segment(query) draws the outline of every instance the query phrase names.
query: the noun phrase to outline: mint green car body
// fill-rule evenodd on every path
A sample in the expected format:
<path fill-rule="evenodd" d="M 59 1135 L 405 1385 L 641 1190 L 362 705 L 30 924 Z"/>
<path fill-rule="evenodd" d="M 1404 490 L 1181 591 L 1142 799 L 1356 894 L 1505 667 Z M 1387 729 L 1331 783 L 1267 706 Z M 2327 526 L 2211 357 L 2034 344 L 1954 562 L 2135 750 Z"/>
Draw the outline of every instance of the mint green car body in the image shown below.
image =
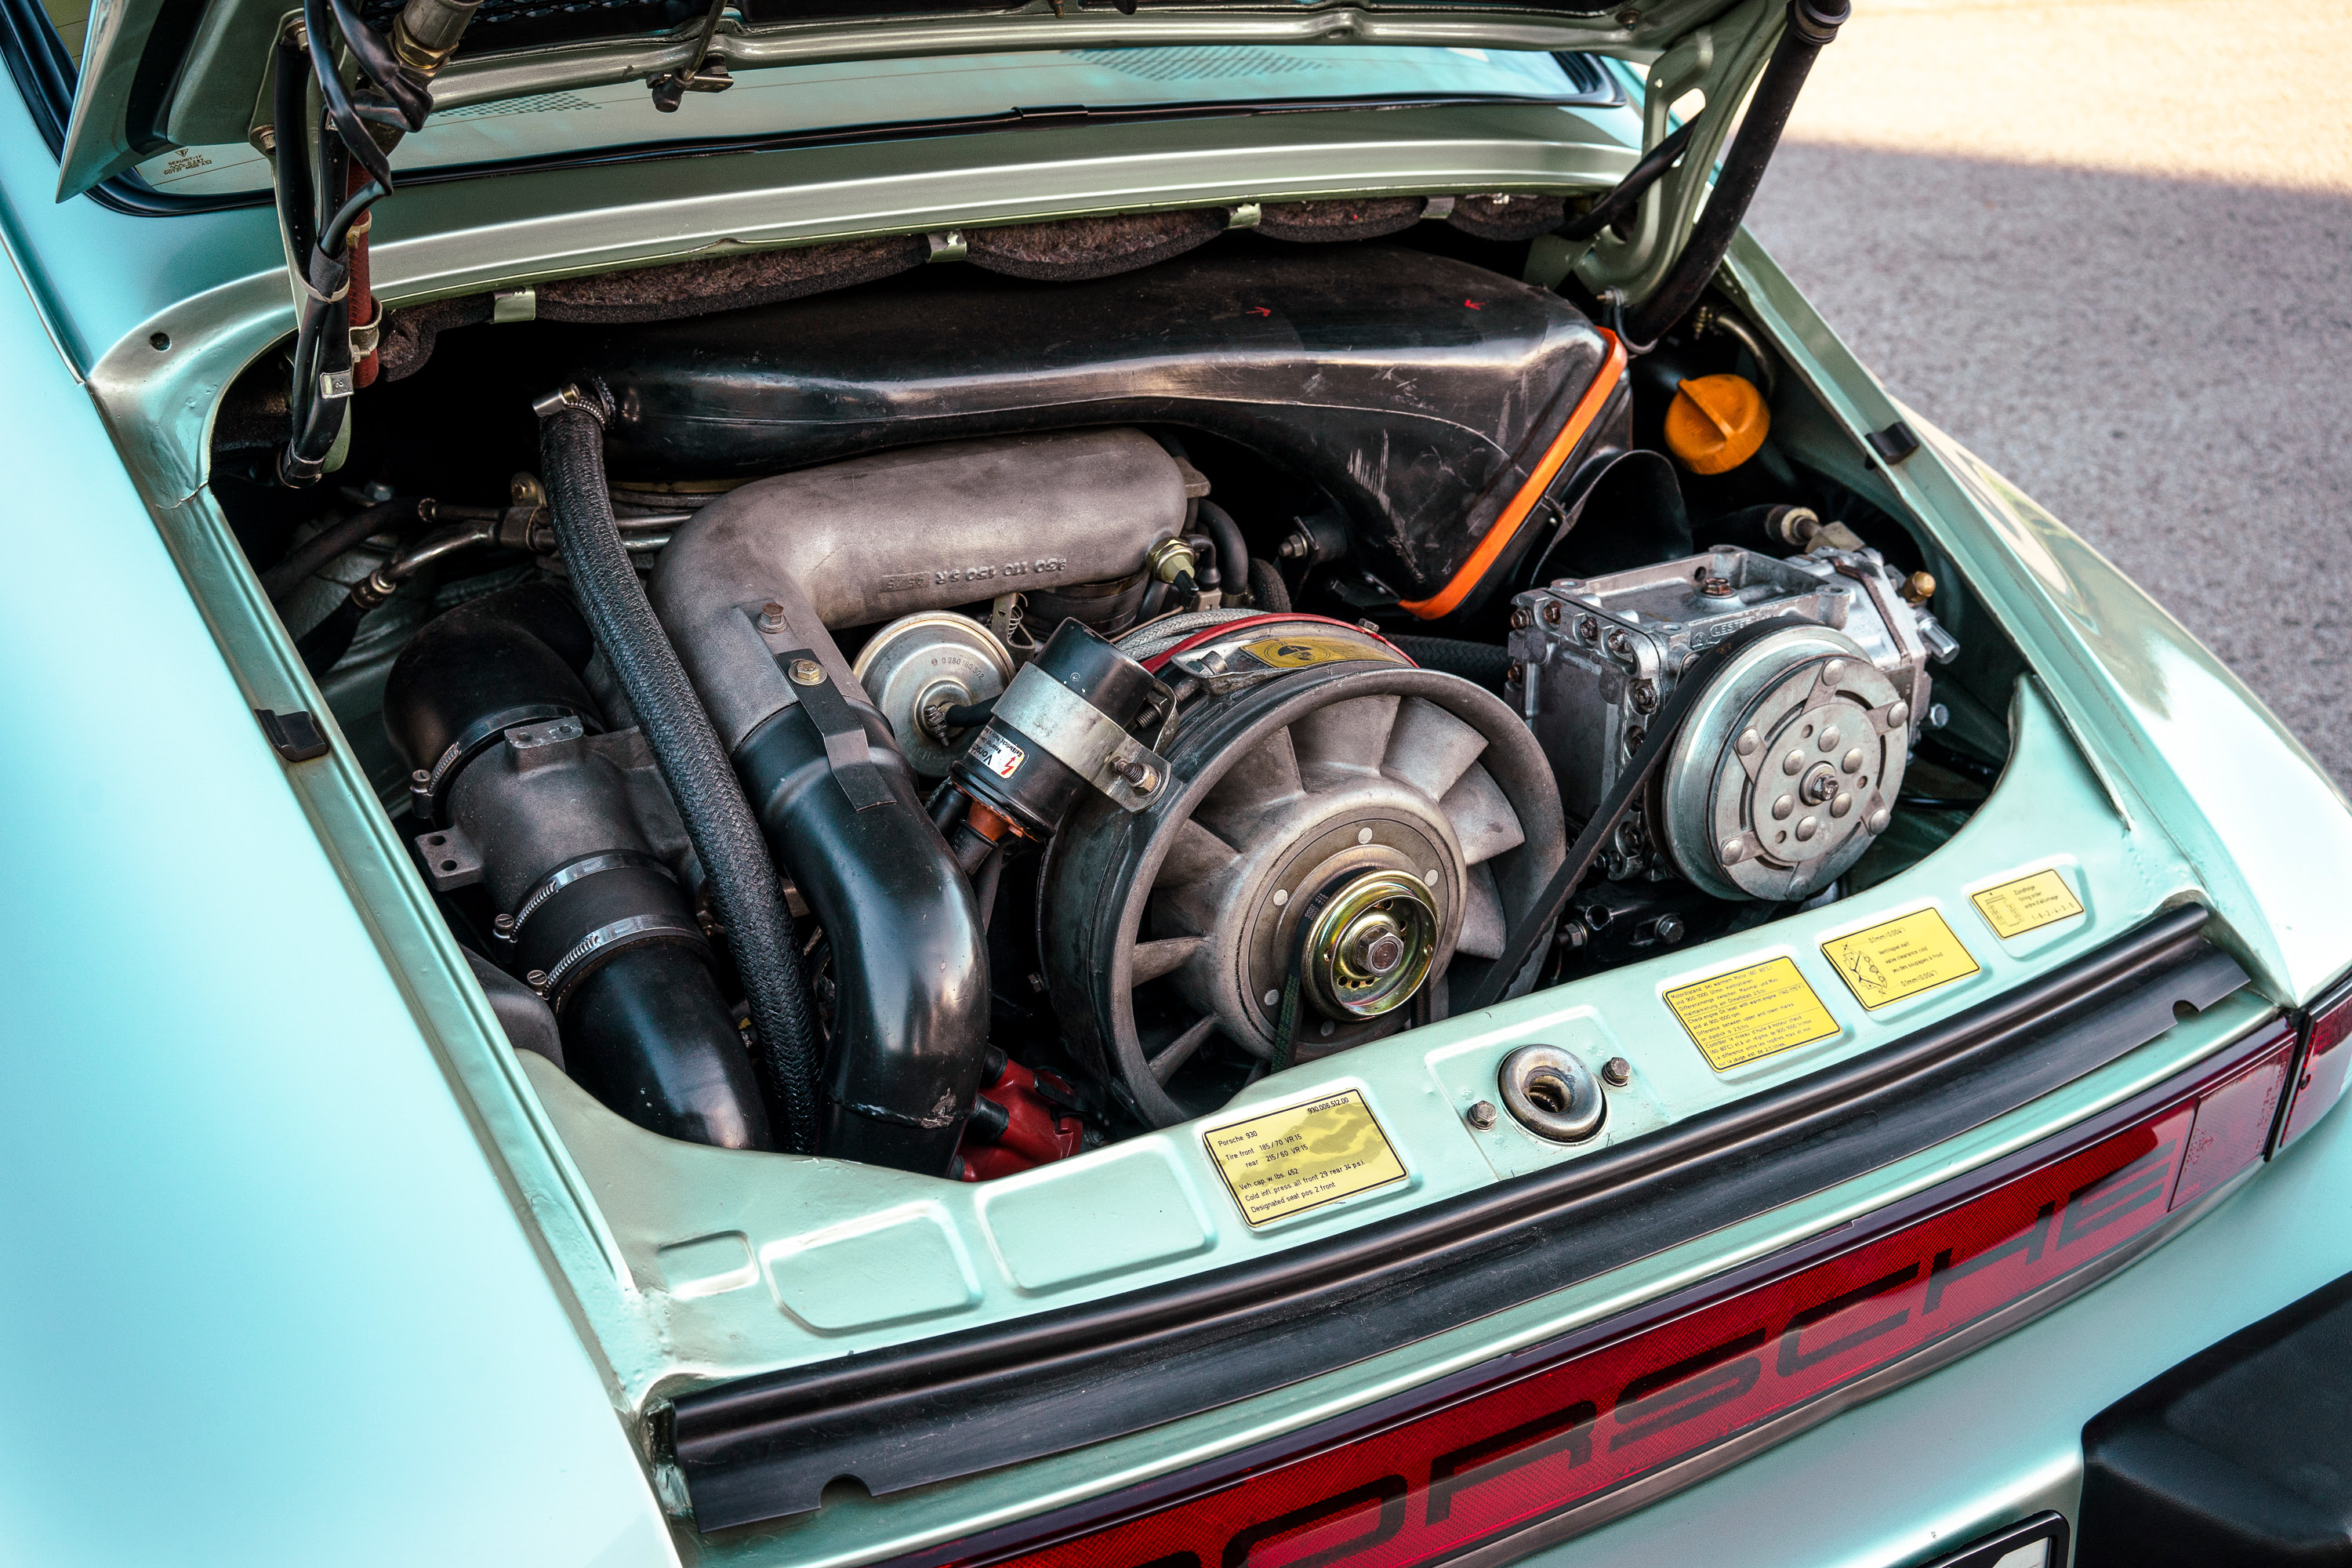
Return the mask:
<path fill-rule="evenodd" d="M 972 1533 L 1300 1427 L 1811 1237 L 2128 1098 L 2318 992 L 2352 963 L 2352 807 L 2227 668 L 2103 559 L 1876 384 L 1751 240 L 1734 246 L 1727 281 L 1835 424 L 1794 437 L 1841 480 L 1924 529 L 2029 668 L 2007 716 L 2013 754 L 1995 797 L 1944 848 L 1868 891 L 1769 928 L 1411 1033 L 1252 1087 L 1244 1101 L 1360 1087 L 1405 1153 L 1412 1182 L 1263 1235 L 1240 1223 L 1185 1128 L 988 1187 L 668 1142 L 620 1123 L 560 1075 L 511 1051 L 349 747 L 289 765 L 265 744 L 252 709 L 325 710 L 204 482 L 207 426 L 221 389 L 292 320 L 276 232 L 266 208 L 154 218 L 53 198 L 58 171 L 14 95 L 0 93 L 0 216 L 14 277 L 0 280 L 0 437 L 9 479 L 0 616 L 8 752 L 0 816 L 10 915 L 0 966 L 14 1080 L 0 1100 L 0 1233 L 19 1276 L 0 1307 L 0 1361 L 17 1408 L 0 1444 L 0 1552 L 23 1563 L 773 1563 L 844 1568 Z M 644 1439 L 645 1414 L 678 1387 L 1131 1289 L 1503 1179 L 1549 1157 L 1464 1128 L 1454 1102 L 1515 1042 L 1580 1031 L 1636 1058 L 1653 1101 L 1620 1138 L 1893 1038 L 2194 899 L 2254 984 L 2085 1079 L 1927 1152 L 1567 1290 L 1328 1375 L 1130 1437 L 881 1500 L 846 1494 L 807 1518 L 704 1540 Z M 1631 118 L 1496 104 L 1034 132 L 499 176 L 405 191 L 376 216 L 373 287 L 392 304 L 708 250 L 1222 201 L 1469 189 L 1593 190 L 1623 172 Z M 2084 1419 L 2161 1369 L 2352 1268 L 2352 1137 L 2334 1117 L 2154 1252 L 2020 1331 L 1543 1554 L 1559 1562 L 1902 1565 L 2040 1508 L 2073 1509 Z M 1664 984 L 1785 951 L 1835 995 L 1819 942 L 1914 907 L 1965 911 L 1968 892 L 2053 864 L 2084 889 L 2084 918 L 2006 944 L 1975 928 L 1979 976 L 1887 1010 L 1732 1081 L 1654 1035 Z M 1927 446 L 1896 469 L 1868 466 L 1859 436 L 1904 417 Z"/>

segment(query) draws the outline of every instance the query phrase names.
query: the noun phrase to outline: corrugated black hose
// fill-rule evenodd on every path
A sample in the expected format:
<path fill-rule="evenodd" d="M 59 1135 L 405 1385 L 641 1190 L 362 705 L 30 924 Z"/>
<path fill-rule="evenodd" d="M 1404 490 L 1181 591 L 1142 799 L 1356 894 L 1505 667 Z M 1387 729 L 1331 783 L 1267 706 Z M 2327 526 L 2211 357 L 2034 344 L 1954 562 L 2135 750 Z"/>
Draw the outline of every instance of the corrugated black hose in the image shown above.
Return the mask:
<path fill-rule="evenodd" d="M 1814 59 L 1851 14 L 1848 0 L 1790 0 L 1788 20 L 1720 166 L 1713 188 L 1674 268 L 1654 291 L 1624 314 L 1622 335 L 1633 352 L 1645 352 L 1696 303 L 1716 273 L 1769 163 Z"/>
<path fill-rule="evenodd" d="M 747 996 L 773 1121 L 790 1152 L 816 1153 L 818 1037 L 776 872 L 734 773 L 628 558 L 611 509 L 601 447 L 611 402 L 600 382 L 589 389 L 567 386 L 540 402 L 542 461 L 556 538 L 588 622 L 635 710 L 691 839 Z"/>

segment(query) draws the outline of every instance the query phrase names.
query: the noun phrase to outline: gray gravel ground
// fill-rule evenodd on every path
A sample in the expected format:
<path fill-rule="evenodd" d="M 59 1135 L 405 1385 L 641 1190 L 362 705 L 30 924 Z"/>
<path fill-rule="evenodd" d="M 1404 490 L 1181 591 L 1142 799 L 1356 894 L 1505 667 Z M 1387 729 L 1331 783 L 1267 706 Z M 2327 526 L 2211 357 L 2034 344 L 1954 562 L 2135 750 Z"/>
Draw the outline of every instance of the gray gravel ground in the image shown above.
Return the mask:
<path fill-rule="evenodd" d="M 2133 575 L 2239 672 L 2342 784 L 2352 785 L 2352 183 L 2349 6 L 2290 0 L 2266 13 L 2305 61 L 2333 56 L 2332 73 L 2291 72 L 2243 43 L 2219 47 L 2205 28 L 2218 13 L 2199 0 L 2076 0 L 2064 6 L 1979 0 L 1908 5 L 1857 0 L 1860 16 L 1827 54 L 1751 212 L 1750 225 L 1830 321 L 1895 392 L 2007 475 Z"/>

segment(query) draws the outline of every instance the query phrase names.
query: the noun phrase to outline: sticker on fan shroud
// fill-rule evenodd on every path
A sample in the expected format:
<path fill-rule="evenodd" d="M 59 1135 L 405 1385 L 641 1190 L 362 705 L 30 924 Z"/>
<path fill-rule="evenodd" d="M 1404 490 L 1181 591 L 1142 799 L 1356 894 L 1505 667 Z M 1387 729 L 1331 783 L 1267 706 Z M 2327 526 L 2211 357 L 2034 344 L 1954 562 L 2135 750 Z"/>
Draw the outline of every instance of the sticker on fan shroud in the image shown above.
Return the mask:
<path fill-rule="evenodd" d="M 1837 1036 L 1841 1027 L 1790 959 L 1784 956 L 1665 992 L 1664 1002 L 1714 1070 L 1720 1072 L 1791 1048 Z"/>
<path fill-rule="evenodd" d="M 1402 1179 L 1407 1173 L 1359 1090 L 1350 1089 L 1305 1103 L 1267 1110 L 1249 1118 L 1206 1130 L 1202 1136 L 1209 1154 L 1249 1223 L 1255 1226 Z"/>

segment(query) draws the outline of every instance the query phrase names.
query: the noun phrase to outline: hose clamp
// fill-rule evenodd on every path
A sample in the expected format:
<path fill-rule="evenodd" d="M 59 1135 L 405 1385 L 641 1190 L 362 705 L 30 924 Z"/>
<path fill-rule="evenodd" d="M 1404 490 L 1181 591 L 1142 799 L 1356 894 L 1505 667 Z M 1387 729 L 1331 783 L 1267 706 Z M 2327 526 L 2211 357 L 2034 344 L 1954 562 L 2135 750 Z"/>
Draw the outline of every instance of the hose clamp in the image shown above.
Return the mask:
<path fill-rule="evenodd" d="M 446 788 L 465 763 L 512 727 L 544 720 L 577 718 L 589 726 L 589 719 L 568 705 L 534 704 L 498 710 L 469 724 L 441 753 L 429 769 L 411 784 L 412 807 L 425 826 L 441 826 L 440 809 Z"/>
<path fill-rule="evenodd" d="M 578 383 L 567 383 L 533 401 L 532 411 L 541 421 L 550 418 L 568 409 L 576 409 L 594 418 L 600 426 L 608 425 L 613 407 L 613 400 L 602 376 L 588 377 L 592 390 L 585 392 Z"/>
<path fill-rule="evenodd" d="M 675 883 L 676 878 L 666 865 L 651 855 L 636 850 L 614 849 L 584 856 L 557 868 L 526 893 L 509 918 L 500 922 L 498 933 L 506 942 L 519 941 L 525 923 L 541 906 L 562 889 L 596 873 L 617 869 L 644 869 L 656 871 Z"/>
<path fill-rule="evenodd" d="M 708 944 L 700 929 L 668 914 L 646 914 L 625 918 L 588 932 L 545 972 L 534 971 L 526 980 L 541 996 L 560 1011 L 572 988 L 601 963 L 625 948 L 653 942 L 673 942 L 690 946 L 708 954 Z"/>
<path fill-rule="evenodd" d="M 1166 760 L 1108 715 L 1034 663 L 1023 668 L 995 704 L 992 721 L 1013 727 L 1126 811 L 1139 812 L 1157 799 L 1171 772 Z"/>

